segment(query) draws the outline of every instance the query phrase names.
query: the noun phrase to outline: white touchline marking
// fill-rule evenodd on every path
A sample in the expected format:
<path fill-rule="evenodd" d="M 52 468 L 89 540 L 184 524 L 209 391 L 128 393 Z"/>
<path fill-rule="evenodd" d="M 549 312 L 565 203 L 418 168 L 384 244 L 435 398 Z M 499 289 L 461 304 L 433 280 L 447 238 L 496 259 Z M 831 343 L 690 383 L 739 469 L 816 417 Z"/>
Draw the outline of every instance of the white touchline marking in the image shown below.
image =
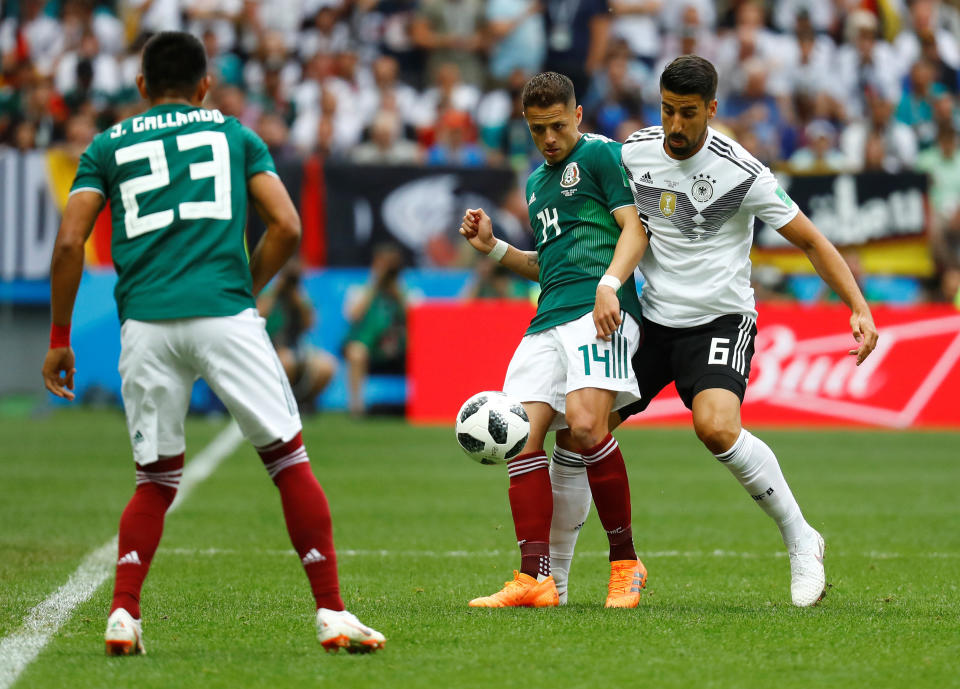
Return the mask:
<path fill-rule="evenodd" d="M 451 558 L 512 557 L 517 553 L 513 550 L 483 550 L 479 551 L 453 550 L 446 551 L 430 550 L 342 549 L 337 551 L 337 557 Z M 703 558 L 707 557 L 748 559 L 781 558 L 787 557 L 786 551 L 746 552 L 716 549 L 711 551 L 699 550 L 684 551 L 676 550 L 652 551 L 637 551 L 640 558 Z M 200 556 L 237 556 L 248 557 L 252 555 L 295 556 L 296 552 L 292 549 L 177 548 L 165 548 L 161 547 L 157 555 Z M 828 557 L 856 557 L 870 559 L 883 559 L 918 558 L 943 559 L 960 558 L 960 552 L 932 552 L 907 554 L 892 552 L 831 552 Z M 576 557 L 607 557 L 607 551 L 577 551 Z"/>
<path fill-rule="evenodd" d="M 0 689 L 7 689 L 13 685 L 24 670 L 39 654 L 77 607 L 88 600 L 111 574 L 115 565 L 118 539 L 114 537 L 87 555 L 62 586 L 30 611 L 20 629 L 0 640 Z M 233 420 L 186 465 L 177 496 L 168 511 L 168 515 L 178 507 L 195 486 L 210 476 L 220 463 L 240 445 L 243 436 Z"/>

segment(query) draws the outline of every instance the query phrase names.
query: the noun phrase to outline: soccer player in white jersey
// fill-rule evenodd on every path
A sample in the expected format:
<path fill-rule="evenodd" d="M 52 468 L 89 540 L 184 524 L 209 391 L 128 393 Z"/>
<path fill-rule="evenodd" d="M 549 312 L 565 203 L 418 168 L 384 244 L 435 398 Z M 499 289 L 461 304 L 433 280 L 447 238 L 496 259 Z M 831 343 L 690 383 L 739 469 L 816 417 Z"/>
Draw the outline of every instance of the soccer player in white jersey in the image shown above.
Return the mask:
<path fill-rule="evenodd" d="M 716 111 L 717 73 L 711 62 L 689 54 L 668 64 L 660 79 L 662 126 L 645 128 L 629 136 L 622 149 L 622 159 L 629 177 L 636 204 L 649 236 L 649 246 L 639 264 L 646 281 L 641 294 L 645 340 L 632 360 L 643 398 L 611 415 L 611 428 L 644 409 L 669 382 L 675 382 L 682 401 L 692 410 L 694 430 L 707 449 L 729 469 L 760 508 L 776 522 L 790 557 L 792 603 L 801 607 L 815 605 L 825 593 L 824 540 L 806 521 L 782 473 L 772 449 L 741 426 L 740 409 L 750 372 L 757 316 L 750 280 L 750 262 L 754 217 L 762 219 L 805 253 L 818 273 L 851 310 L 850 325 L 857 346 L 849 351 L 859 366 L 874 349 L 878 336 L 868 305 L 840 254 L 780 187 L 772 173 L 737 143 L 708 126 Z M 572 488 L 564 493 L 556 491 L 551 546 L 569 555 L 590 505 L 584 490 Z M 558 586 L 566 586 L 570 558 L 551 558 Z M 567 448 L 569 441 L 562 436 L 557 440 Z"/>
<path fill-rule="evenodd" d="M 69 326 L 83 267 L 83 246 L 106 199 L 111 201 L 112 254 L 118 277 L 115 294 L 122 325 L 120 367 L 123 399 L 136 469 L 136 488 L 120 520 L 115 585 L 105 637 L 107 654 L 124 655 L 143 653 L 140 593 L 162 534 L 164 518 L 177 492 L 184 464 L 184 421 L 194 380 L 203 377 L 235 418 L 241 430 L 257 450 L 280 494 L 287 528 L 315 597 L 318 638 L 326 650 L 373 651 L 383 647 L 385 638 L 345 610 L 340 594 L 330 512 L 324 492 L 313 474 L 301 436 L 301 420 L 284 372 L 255 307 L 254 298 L 297 248 L 301 222 L 263 141 L 234 118 L 200 107 L 211 84 L 203 44 L 187 33 L 161 32 L 145 43 L 137 86 L 151 109 L 98 135 L 83 154 L 55 244 L 51 267 L 51 342 L 42 370 L 47 389 L 64 399 L 73 399 L 74 354 L 69 341 Z M 268 229 L 248 259 L 244 244 L 248 193 Z"/>

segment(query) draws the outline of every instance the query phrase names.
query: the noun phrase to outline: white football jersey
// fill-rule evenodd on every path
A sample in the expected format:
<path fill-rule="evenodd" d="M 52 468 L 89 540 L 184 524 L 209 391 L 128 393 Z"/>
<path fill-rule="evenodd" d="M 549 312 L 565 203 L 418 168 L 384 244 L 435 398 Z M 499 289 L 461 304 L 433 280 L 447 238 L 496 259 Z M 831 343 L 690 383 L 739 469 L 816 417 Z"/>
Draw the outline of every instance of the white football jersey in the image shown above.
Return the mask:
<path fill-rule="evenodd" d="M 641 295 L 644 317 L 667 327 L 693 327 L 727 314 L 741 314 L 756 318 L 755 302 L 750 280 L 750 262 L 754 217 L 758 217 L 773 228 L 780 229 L 797 215 L 799 208 L 779 186 L 773 174 L 736 142 L 709 127 L 703 147 L 687 160 L 672 160 L 663 149 L 664 137 L 662 126 L 640 129 L 626 140 L 621 153 L 639 213 L 649 234 L 649 247 L 639 265 L 646 281 Z"/>

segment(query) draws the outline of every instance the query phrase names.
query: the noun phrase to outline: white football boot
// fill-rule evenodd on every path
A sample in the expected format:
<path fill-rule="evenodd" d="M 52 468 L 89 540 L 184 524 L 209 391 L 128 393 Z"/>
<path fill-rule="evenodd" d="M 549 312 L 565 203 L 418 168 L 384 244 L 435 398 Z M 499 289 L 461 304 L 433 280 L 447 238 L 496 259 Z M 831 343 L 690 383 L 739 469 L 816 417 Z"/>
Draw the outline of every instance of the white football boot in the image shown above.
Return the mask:
<path fill-rule="evenodd" d="M 825 573 L 823 564 L 825 547 L 824 540 L 818 532 L 811 527 L 803 537 L 788 544 L 788 549 L 791 571 L 791 592 L 793 605 L 800 607 L 807 607 L 815 605 L 823 598 L 826 593 Z"/>
<path fill-rule="evenodd" d="M 337 652 L 340 648 L 344 648 L 351 653 L 366 653 L 375 651 L 384 647 L 386 641 L 383 634 L 361 623 L 356 616 L 346 610 L 338 611 L 322 608 L 317 611 L 316 621 L 318 638 L 322 646 L 329 652 Z"/>
<path fill-rule="evenodd" d="M 109 616 L 105 634 L 106 654 L 112 656 L 133 655 L 146 653 L 142 638 L 141 620 L 135 620 L 124 608 L 118 608 Z"/>

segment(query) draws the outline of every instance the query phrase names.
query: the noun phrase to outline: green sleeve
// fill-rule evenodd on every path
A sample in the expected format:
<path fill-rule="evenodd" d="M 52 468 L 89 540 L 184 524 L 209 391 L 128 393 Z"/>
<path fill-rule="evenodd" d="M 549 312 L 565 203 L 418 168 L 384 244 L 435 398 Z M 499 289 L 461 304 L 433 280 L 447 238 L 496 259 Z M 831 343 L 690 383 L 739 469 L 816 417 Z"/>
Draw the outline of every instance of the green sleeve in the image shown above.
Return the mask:
<path fill-rule="evenodd" d="M 629 185 L 625 170 L 622 164 L 620 152 L 622 144 L 615 142 L 597 147 L 595 158 L 595 172 L 600 187 L 606 199 L 607 209 L 612 212 L 620 207 L 634 205 L 634 200 Z"/>
<path fill-rule="evenodd" d="M 81 156 L 77 172 L 69 193 L 81 190 L 95 190 L 105 197 L 107 188 L 105 171 L 105 167 L 101 163 L 100 141 L 99 137 L 93 140 Z"/>
<path fill-rule="evenodd" d="M 244 138 L 246 158 L 245 178 L 248 179 L 254 175 L 263 172 L 268 172 L 276 175 L 276 169 L 271 155 L 266 145 L 260 137 L 245 126 L 241 126 L 241 130 Z"/>

